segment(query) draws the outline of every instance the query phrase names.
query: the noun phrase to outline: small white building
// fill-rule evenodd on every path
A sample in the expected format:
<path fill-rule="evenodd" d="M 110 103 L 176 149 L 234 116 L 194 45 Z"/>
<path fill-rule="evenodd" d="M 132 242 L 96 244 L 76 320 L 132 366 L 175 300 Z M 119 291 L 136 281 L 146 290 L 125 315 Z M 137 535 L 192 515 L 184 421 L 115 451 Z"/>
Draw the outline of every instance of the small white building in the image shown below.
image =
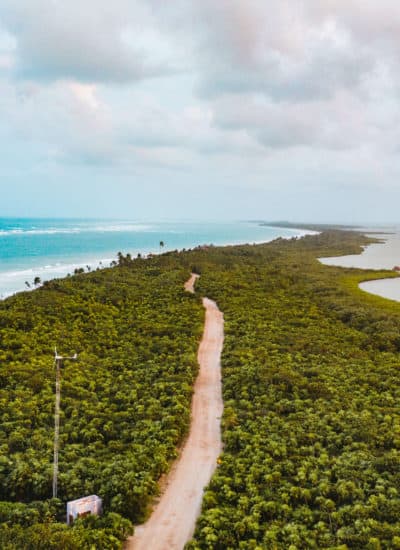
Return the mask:
<path fill-rule="evenodd" d="M 102 511 L 102 499 L 95 495 L 91 495 L 76 500 L 67 502 L 67 524 L 71 525 L 75 519 L 88 515 L 88 514 L 101 515 Z"/>

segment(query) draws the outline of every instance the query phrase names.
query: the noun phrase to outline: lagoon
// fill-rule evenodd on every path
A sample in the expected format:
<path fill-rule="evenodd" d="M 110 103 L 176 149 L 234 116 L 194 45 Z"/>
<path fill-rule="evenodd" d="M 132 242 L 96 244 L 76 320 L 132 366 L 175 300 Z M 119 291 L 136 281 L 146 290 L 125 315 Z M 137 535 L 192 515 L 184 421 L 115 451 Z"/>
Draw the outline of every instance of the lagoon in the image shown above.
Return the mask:
<path fill-rule="evenodd" d="M 320 258 L 321 263 L 328 265 L 333 265 L 343 267 L 351 267 L 365 269 L 391 269 L 395 266 L 400 264 L 400 227 L 396 226 L 391 226 L 383 228 L 364 228 L 360 230 L 372 237 L 380 239 L 382 243 L 376 243 L 366 246 L 362 254 L 338 257 Z M 400 301 L 400 277 L 397 279 L 383 279 L 361 283 L 359 287 L 365 291 L 392 300 Z"/>

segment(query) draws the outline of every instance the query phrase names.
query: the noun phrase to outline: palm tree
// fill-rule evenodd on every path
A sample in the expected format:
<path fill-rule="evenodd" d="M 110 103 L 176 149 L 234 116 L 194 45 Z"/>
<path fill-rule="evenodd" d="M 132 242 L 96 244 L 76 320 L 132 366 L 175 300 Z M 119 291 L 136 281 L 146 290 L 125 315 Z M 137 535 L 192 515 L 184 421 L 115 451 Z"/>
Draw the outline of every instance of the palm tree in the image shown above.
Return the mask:
<path fill-rule="evenodd" d="M 161 254 L 161 249 L 164 248 L 165 244 L 164 241 L 161 240 L 159 243 L 160 248 L 160 252 Z"/>

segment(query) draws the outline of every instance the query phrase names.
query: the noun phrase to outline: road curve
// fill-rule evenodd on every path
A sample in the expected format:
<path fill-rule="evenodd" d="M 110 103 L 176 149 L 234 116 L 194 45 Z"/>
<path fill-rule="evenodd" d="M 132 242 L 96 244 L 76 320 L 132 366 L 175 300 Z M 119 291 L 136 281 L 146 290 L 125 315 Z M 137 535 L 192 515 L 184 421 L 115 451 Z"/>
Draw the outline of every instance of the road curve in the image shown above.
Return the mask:
<path fill-rule="evenodd" d="M 220 423 L 223 407 L 221 384 L 221 372 L 220 359 L 224 340 L 223 316 L 214 301 L 203 297 L 203 305 L 206 311 L 204 330 L 198 352 L 199 372 L 194 388 L 191 411 L 192 417 L 189 434 L 181 453 L 167 477 L 165 490 L 147 522 L 135 528 L 135 534 L 127 542 L 126 550 L 182 550 L 187 541 L 193 536 L 196 520 L 200 512 L 204 488 L 208 483 L 216 467 L 216 461 L 222 450 Z M 185 287 L 188 291 L 192 291 L 196 276 L 192 275 Z"/>
<path fill-rule="evenodd" d="M 193 273 L 192 273 L 189 279 L 184 284 L 184 288 L 187 292 L 194 293 L 195 291 L 194 286 L 196 281 L 200 276 L 199 274 Z"/>

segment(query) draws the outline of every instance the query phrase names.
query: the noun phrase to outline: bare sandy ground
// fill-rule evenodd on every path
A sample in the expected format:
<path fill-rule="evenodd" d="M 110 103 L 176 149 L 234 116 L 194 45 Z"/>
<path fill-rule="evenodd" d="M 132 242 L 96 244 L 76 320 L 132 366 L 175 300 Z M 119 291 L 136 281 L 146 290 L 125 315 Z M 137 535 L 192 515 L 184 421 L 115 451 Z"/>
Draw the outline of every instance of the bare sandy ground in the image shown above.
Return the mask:
<path fill-rule="evenodd" d="M 184 285 L 184 289 L 188 292 L 193 293 L 195 292 L 194 287 L 196 281 L 199 277 L 199 275 L 194 273 L 192 273 L 190 278 L 186 281 Z"/>
<path fill-rule="evenodd" d="M 131 550 L 181 550 L 193 534 L 196 520 L 200 512 L 204 488 L 208 483 L 216 467 L 218 457 L 222 450 L 220 427 L 220 420 L 223 409 L 220 358 L 224 339 L 223 322 L 223 315 L 213 301 L 203 297 L 203 302 L 206 312 L 204 331 L 198 352 L 199 372 L 194 388 L 192 404 L 192 418 L 189 434 L 180 456 L 176 461 L 166 479 L 165 490 L 146 523 L 136 527 L 134 536 L 128 539 L 126 549 Z M 198 276 L 193 275 L 184 287 L 190 292 L 194 291 L 194 284 Z"/>

